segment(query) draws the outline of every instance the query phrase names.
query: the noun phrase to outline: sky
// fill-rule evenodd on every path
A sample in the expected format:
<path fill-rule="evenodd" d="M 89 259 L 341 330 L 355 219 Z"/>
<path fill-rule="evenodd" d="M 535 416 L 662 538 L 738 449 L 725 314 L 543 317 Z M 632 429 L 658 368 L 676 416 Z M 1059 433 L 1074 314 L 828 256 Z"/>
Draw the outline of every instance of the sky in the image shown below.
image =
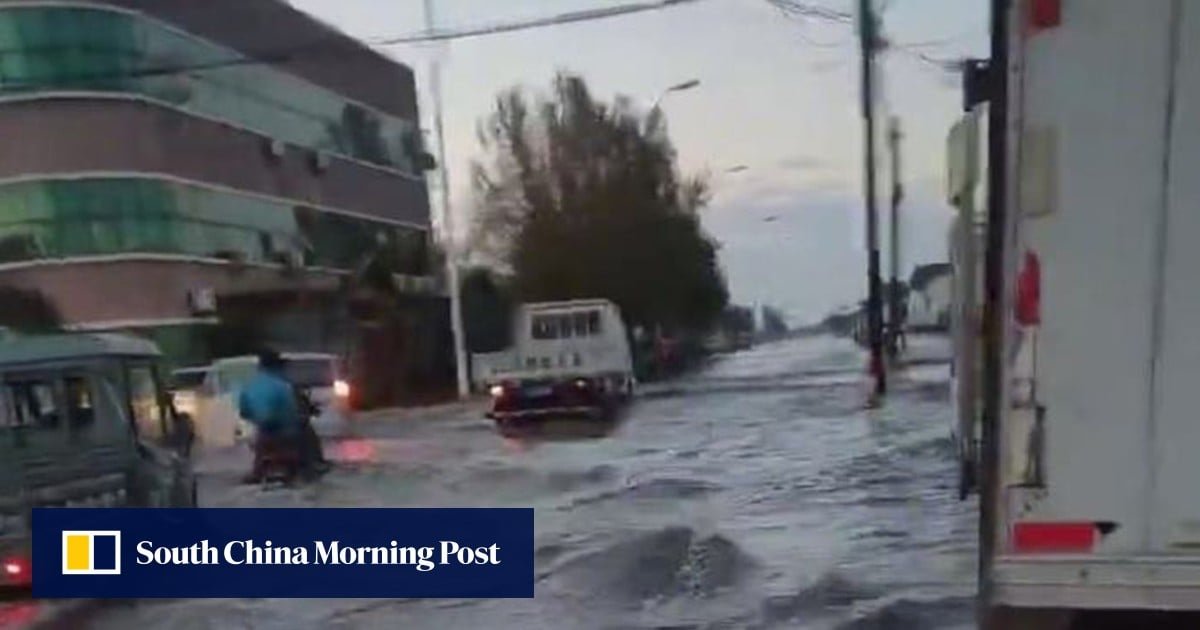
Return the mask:
<path fill-rule="evenodd" d="M 390 46 L 384 52 L 416 70 L 424 129 L 433 129 L 429 66 L 434 57 L 441 59 L 447 161 L 455 232 L 461 233 L 470 219 L 473 201 L 467 175 L 470 162 L 483 158 L 475 134 L 476 123 L 490 114 L 497 93 L 514 86 L 542 92 L 559 69 L 582 75 L 598 99 L 625 95 L 649 108 L 666 87 L 697 78 L 699 87 L 667 95 L 662 104 L 683 173 L 710 172 L 715 196 L 702 215 L 706 230 L 721 243 L 721 258 L 734 302 L 778 306 L 793 324 L 808 324 L 865 296 L 867 285 L 858 51 L 855 31 L 849 25 L 786 16 L 766 0 L 702 0 L 658 11 L 433 44 Z M 901 169 L 907 197 L 900 211 L 901 275 L 906 277 L 914 265 L 945 260 L 951 211 L 943 196 L 945 134 L 961 112 L 958 76 L 927 60 L 987 56 L 987 3 L 983 0 L 877 0 L 885 38 L 897 44 L 880 57 L 880 112 L 898 117 L 903 132 Z M 356 37 L 373 40 L 423 31 L 426 17 L 420 0 L 291 0 L 292 4 Z M 630 0 L 434 0 L 438 28 L 458 28 L 548 16 L 564 12 L 625 4 Z M 890 165 L 882 160 L 878 193 L 882 244 L 886 247 Z M 811 4 L 852 12 L 854 0 L 807 0 Z"/>

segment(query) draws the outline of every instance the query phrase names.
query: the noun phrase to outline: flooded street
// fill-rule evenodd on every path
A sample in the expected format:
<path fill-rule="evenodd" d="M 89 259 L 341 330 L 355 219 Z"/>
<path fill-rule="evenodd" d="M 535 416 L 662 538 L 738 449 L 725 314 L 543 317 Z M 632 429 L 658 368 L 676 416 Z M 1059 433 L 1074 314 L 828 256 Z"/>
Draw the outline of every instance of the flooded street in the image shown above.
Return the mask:
<path fill-rule="evenodd" d="M 200 501 L 207 506 L 389 506 L 536 507 L 537 597 L 532 600 L 267 600 L 153 601 L 105 605 L 72 625 L 100 629 L 275 628 L 970 628 L 974 589 L 974 502 L 958 502 L 950 440 L 947 367 L 917 366 L 895 377 L 892 394 L 882 409 L 863 411 L 862 353 L 846 340 L 821 337 L 774 344 L 715 360 L 695 375 L 647 389 L 622 421 L 608 428 L 578 422 L 501 436 L 476 406 L 451 406 L 435 412 L 369 420 L 360 438 L 326 446 L 340 467 L 314 487 L 265 491 L 235 484 L 246 463 L 239 455 L 208 460 Z"/>

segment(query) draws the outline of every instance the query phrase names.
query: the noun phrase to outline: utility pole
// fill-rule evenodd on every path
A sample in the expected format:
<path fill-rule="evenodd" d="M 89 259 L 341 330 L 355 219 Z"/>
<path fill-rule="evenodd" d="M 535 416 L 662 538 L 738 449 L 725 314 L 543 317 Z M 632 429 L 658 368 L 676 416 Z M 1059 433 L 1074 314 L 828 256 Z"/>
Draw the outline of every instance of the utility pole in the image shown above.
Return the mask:
<path fill-rule="evenodd" d="M 899 277 L 900 257 L 899 208 L 902 202 L 904 193 L 901 178 L 901 160 L 900 145 L 902 137 L 899 118 L 893 116 L 890 120 L 888 140 L 891 155 L 892 177 L 892 188 L 890 212 L 890 281 L 888 294 L 889 300 L 889 320 L 888 351 L 893 359 L 899 352 L 898 343 L 902 328 L 900 284 Z"/>
<path fill-rule="evenodd" d="M 435 51 L 431 62 L 430 73 L 430 86 L 434 109 L 434 123 L 437 140 L 441 214 L 442 218 L 442 244 L 445 251 L 447 280 L 449 287 L 451 319 L 455 356 L 457 391 L 460 398 L 465 398 L 470 394 L 470 390 L 460 294 L 458 256 L 450 198 L 450 190 L 445 146 L 441 81 L 441 51 Z M 435 32 L 434 0 L 424 0 L 424 9 L 427 32 Z"/>
<path fill-rule="evenodd" d="M 878 43 L 876 18 L 871 5 L 871 0 L 859 0 L 859 30 L 861 45 L 861 79 L 862 113 L 864 120 L 864 131 L 865 195 L 868 259 L 868 324 L 871 370 L 875 379 L 875 395 L 886 394 L 886 369 L 883 354 L 882 331 L 882 313 L 880 267 L 880 254 L 878 244 L 878 221 L 876 195 L 875 111 L 874 102 L 874 59 Z"/>
<path fill-rule="evenodd" d="M 994 589 L 991 575 L 998 534 L 998 522 L 1002 498 L 999 473 L 1001 458 L 999 421 L 1003 411 L 1003 388 L 1005 349 L 1003 345 L 1005 273 L 1005 259 L 1009 170 L 1011 166 L 1007 142 L 1010 131 L 1008 102 L 1009 44 L 1012 0 L 990 0 L 991 53 L 987 71 L 988 97 L 988 167 L 982 359 L 983 370 L 980 480 L 978 547 L 979 602 L 984 613 L 992 603 Z M 987 618 L 981 614 L 981 627 L 987 627 Z"/>

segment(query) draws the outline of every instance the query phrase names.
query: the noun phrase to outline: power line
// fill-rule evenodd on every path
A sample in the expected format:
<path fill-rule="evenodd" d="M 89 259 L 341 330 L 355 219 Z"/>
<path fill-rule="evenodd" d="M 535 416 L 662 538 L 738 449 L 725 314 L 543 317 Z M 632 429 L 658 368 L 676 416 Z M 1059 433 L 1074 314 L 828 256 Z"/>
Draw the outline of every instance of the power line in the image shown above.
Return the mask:
<path fill-rule="evenodd" d="M 938 49 L 961 37 L 961 35 L 950 38 L 917 42 L 893 42 L 885 40 L 880 33 L 875 33 L 881 49 L 897 51 L 936 70 L 948 73 L 957 73 L 961 68 L 962 60 L 938 58 L 924 51 Z M 796 0 L 767 0 L 768 3 L 777 8 L 786 16 L 802 22 L 811 19 L 850 26 L 854 24 L 854 16 L 848 12 Z M 820 48 L 839 48 L 844 42 L 818 42 L 804 33 L 800 33 L 801 39 L 809 45 Z M 892 2 L 886 0 L 875 13 L 879 14 L 891 7 Z"/>
<path fill-rule="evenodd" d="M 947 73 L 957 73 L 961 71 L 964 63 L 962 59 L 951 59 L 936 57 L 925 52 L 918 47 L 905 44 L 899 44 L 893 43 L 888 46 L 888 49 L 898 52 L 907 56 L 914 60 L 924 64 L 929 67 Z"/>
<path fill-rule="evenodd" d="M 854 16 L 849 12 L 797 0 L 766 0 L 787 16 L 797 18 L 813 18 L 850 25 L 854 23 Z"/>
<path fill-rule="evenodd" d="M 655 2 L 632 3 L 618 6 L 569 12 L 541 18 L 490 25 L 445 30 L 441 29 L 433 29 L 410 35 L 373 40 L 367 40 L 369 44 L 381 46 L 450 40 L 513 32 L 523 30 L 603 19 L 650 11 L 655 11 L 687 4 L 692 4 L 701 0 L 660 0 Z"/>

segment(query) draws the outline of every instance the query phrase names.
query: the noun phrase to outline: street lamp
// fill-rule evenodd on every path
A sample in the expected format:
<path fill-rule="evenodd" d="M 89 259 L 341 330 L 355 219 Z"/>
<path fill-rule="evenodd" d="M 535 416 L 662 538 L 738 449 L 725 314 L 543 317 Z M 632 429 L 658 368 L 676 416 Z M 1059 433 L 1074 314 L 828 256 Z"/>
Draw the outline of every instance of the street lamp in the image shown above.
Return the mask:
<path fill-rule="evenodd" d="M 656 98 L 650 111 L 652 112 L 658 110 L 663 99 L 670 93 L 688 90 L 698 87 L 700 84 L 700 79 L 692 79 L 671 86 L 667 88 Z"/>
<path fill-rule="evenodd" d="M 658 117 L 661 112 L 661 103 L 668 94 L 692 89 L 700 85 L 699 79 L 692 79 L 668 87 L 662 91 L 654 101 L 645 120 L 646 128 L 648 134 L 652 124 Z"/>

